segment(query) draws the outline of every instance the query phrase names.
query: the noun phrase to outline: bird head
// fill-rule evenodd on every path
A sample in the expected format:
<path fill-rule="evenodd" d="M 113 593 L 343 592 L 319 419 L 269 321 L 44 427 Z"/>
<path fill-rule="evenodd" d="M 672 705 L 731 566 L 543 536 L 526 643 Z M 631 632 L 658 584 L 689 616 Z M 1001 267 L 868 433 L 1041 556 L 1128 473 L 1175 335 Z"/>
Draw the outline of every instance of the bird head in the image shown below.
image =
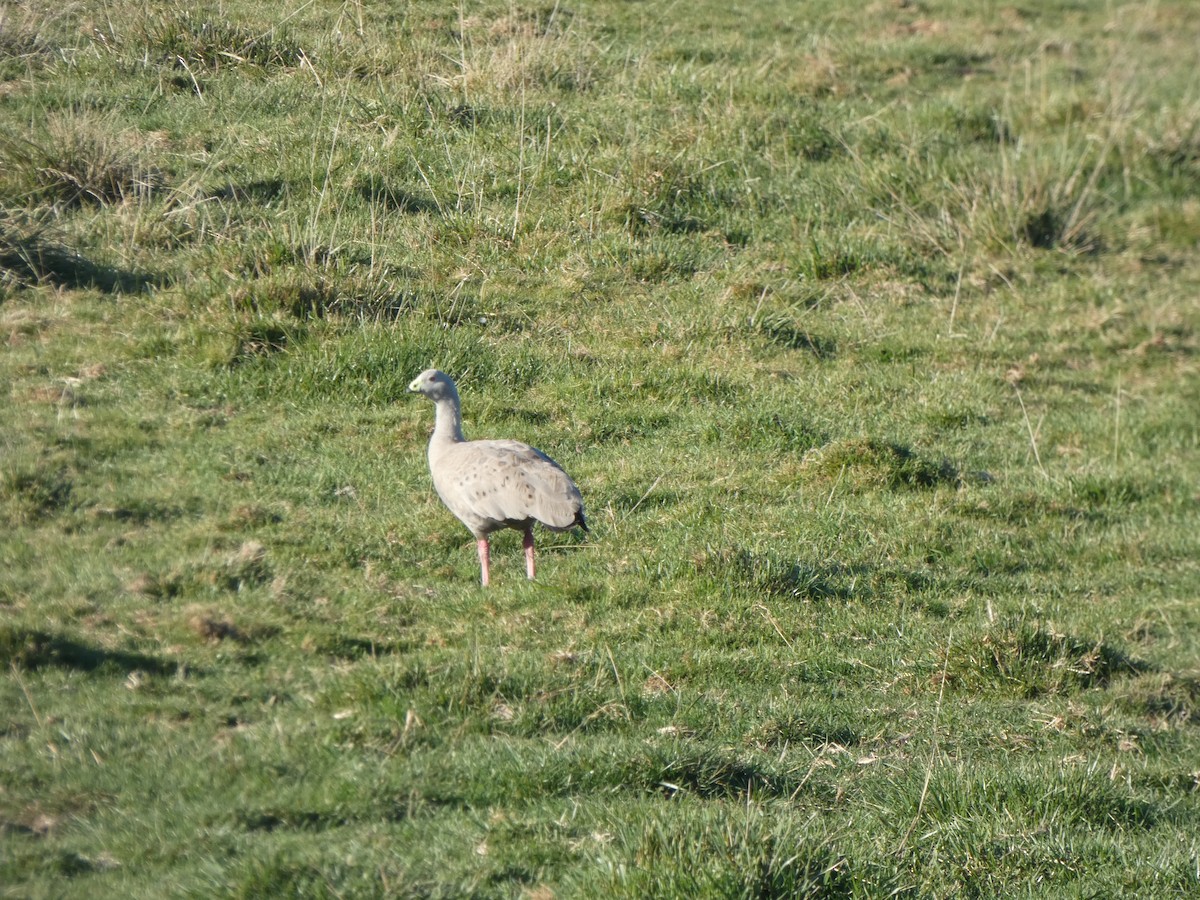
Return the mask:
<path fill-rule="evenodd" d="M 435 369 L 429 369 L 424 371 L 409 384 L 408 391 L 422 394 L 436 403 L 443 399 L 457 399 L 457 391 L 453 381 L 447 374 Z"/>

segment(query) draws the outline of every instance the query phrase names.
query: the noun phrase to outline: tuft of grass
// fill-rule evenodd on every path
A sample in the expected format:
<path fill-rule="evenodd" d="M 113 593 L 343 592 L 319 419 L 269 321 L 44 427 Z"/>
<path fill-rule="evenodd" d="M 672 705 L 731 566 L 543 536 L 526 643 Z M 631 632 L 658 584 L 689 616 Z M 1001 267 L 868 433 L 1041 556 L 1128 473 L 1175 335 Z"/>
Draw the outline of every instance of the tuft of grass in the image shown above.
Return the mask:
<path fill-rule="evenodd" d="M 57 48 L 55 38 L 57 17 L 48 10 L 36 9 L 24 4 L 5 4 L 0 10 L 0 83 L 6 83 L 44 68 L 55 57 Z"/>
<path fill-rule="evenodd" d="M 832 898 L 856 896 L 864 881 L 829 840 L 804 834 L 802 830 L 785 827 L 772 828 L 763 822 L 726 823 L 705 831 L 699 840 L 680 834 L 661 821 L 646 825 L 631 853 L 630 865 L 615 871 L 607 888 L 619 896 L 670 897 L 683 896 Z"/>
<path fill-rule="evenodd" d="M 258 541 L 247 541 L 232 555 L 225 561 L 215 576 L 216 583 L 227 590 L 235 592 L 263 585 L 271 580 L 272 572 L 266 548 Z"/>
<path fill-rule="evenodd" d="M 959 486 L 964 476 L 946 459 L 936 460 L 922 457 L 909 447 L 873 438 L 861 438 L 833 442 L 812 450 L 805 456 L 805 467 L 828 478 L 833 477 L 861 487 L 873 486 L 926 489 L 946 485 Z"/>
<path fill-rule="evenodd" d="M 150 56 L 189 74 L 196 70 L 216 71 L 225 68 L 248 65 L 263 68 L 296 68 L 309 59 L 302 45 L 289 35 L 286 28 L 259 27 L 230 20 L 226 15 L 189 10 L 182 13 L 153 18 L 141 24 L 137 38 L 142 50 Z"/>
<path fill-rule="evenodd" d="M 973 645 L 960 646 L 951 672 L 968 684 L 979 678 L 1009 686 L 1028 696 L 1070 693 L 1095 687 L 1106 688 L 1116 678 L 1133 676 L 1148 670 L 1149 664 L 1131 657 L 1121 650 L 1102 640 L 1088 641 L 1059 632 L 1044 624 L 1020 621 L 989 630 Z"/>
<path fill-rule="evenodd" d="M 580 25 L 578 12 L 558 5 L 534 9 L 514 5 L 506 10 L 492 9 L 469 16 L 461 14 L 450 30 L 455 42 L 457 71 L 450 78 L 464 97 L 489 96 L 497 92 L 510 92 L 533 88 L 548 88 L 556 91 L 579 92 L 588 90 L 598 77 L 594 60 L 595 52 Z M 465 112 L 470 107 L 464 104 L 455 108 Z"/>
<path fill-rule="evenodd" d="M 51 466 L 10 467 L 0 475 L 0 500 L 8 507 L 8 514 L 16 524 L 28 524 L 53 516 L 68 508 L 72 502 L 73 480 L 66 466 L 55 468 Z"/>
<path fill-rule="evenodd" d="M 144 200 L 163 185 L 163 173 L 148 160 L 145 152 L 125 134 L 115 131 L 112 121 L 93 115 L 50 116 L 35 135 L 28 137 L 10 134 L 0 139 L 0 161 L 6 170 L 0 181 L 6 194 L 23 200 L 42 199 L 67 205 L 104 204 Z"/>
<path fill-rule="evenodd" d="M 283 276 L 265 276 L 235 290 L 230 302 L 235 306 L 263 316 L 283 312 L 298 320 L 330 316 L 342 316 L 377 321 L 391 321 L 423 306 L 420 297 L 403 283 L 370 271 L 357 271 L 355 265 L 329 267 L 318 264 L 294 270 Z"/>

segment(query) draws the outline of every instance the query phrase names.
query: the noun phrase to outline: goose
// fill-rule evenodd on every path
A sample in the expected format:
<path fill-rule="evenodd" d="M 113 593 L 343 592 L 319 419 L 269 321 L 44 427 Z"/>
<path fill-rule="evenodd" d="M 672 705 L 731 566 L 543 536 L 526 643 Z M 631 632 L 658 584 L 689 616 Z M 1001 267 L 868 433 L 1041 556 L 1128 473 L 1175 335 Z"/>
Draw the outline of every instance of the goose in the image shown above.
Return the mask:
<path fill-rule="evenodd" d="M 580 490 L 558 463 L 536 448 L 516 440 L 466 440 L 463 435 L 460 400 L 454 381 L 442 371 L 428 368 L 409 384 L 408 391 L 422 394 L 435 404 L 435 424 L 428 448 L 428 461 L 433 484 L 443 503 L 475 536 L 483 586 L 490 585 L 490 534 L 508 527 L 522 532 L 527 579 L 535 578 L 534 522 L 554 531 L 566 531 L 576 527 L 588 532 Z"/>

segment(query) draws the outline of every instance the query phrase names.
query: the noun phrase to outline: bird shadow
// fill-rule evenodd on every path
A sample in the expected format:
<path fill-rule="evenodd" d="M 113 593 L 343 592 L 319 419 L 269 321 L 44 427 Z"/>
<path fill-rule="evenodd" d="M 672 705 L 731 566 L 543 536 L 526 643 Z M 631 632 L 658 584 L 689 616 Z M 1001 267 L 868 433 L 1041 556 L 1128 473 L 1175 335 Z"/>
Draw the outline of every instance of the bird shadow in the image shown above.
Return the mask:
<path fill-rule="evenodd" d="M 428 214 L 441 212 L 436 202 L 374 176 L 370 176 L 360 180 L 355 190 L 360 197 L 389 211 L 404 213 L 423 213 Z"/>
<path fill-rule="evenodd" d="M 906 596 L 928 595 L 940 587 L 937 579 L 929 573 L 915 569 L 831 562 L 815 563 L 768 551 L 753 551 L 743 547 L 703 553 L 696 562 L 698 571 L 739 590 L 756 592 L 769 597 L 803 600 L 856 602 L 899 592 Z M 949 612 L 931 600 L 923 603 L 930 613 L 941 616 Z"/>
<path fill-rule="evenodd" d="M 143 653 L 108 649 L 86 644 L 63 635 L 40 630 L 15 627 L 0 628 L 0 663 L 23 670 L 57 669 L 93 673 L 109 672 L 115 674 L 125 674 L 133 670 L 155 675 L 174 675 L 178 669 L 176 663 Z"/>
<path fill-rule="evenodd" d="M 45 283 L 70 289 L 94 288 L 109 294 L 129 294 L 144 293 L 156 287 L 164 286 L 170 280 L 165 276 L 117 268 L 95 262 L 68 248 L 33 236 L 12 240 L 0 234 L 0 268 L 22 282 Z"/>

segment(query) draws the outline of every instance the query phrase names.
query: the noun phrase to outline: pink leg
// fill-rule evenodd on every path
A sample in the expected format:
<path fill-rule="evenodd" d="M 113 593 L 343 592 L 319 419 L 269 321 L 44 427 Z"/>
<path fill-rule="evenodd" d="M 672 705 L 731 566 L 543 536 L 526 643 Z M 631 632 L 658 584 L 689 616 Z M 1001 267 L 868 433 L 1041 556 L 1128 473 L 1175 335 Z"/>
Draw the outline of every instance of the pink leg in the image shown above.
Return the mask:
<path fill-rule="evenodd" d="M 534 541 L 532 528 L 524 533 L 523 545 L 525 553 L 527 573 L 527 578 L 532 581 L 535 576 L 535 560 Z"/>
<path fill-rule="evenodd" d="M 489 562 L 490 550 L 488 538 L 481 538 L 477 540 L 477 550 L 481 568 L 481 582 L 484 587 L 489 586 Z"/>

